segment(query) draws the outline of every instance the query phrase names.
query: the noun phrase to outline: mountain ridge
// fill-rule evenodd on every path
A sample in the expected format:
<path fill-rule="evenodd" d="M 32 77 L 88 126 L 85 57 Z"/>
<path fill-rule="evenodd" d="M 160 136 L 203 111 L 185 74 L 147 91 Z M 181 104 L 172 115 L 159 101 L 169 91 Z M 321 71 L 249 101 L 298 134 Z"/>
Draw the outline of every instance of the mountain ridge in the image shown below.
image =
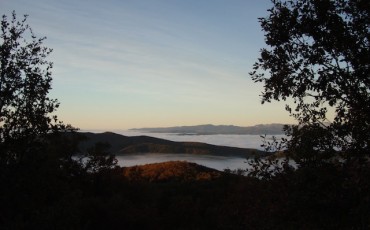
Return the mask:
<path fill-rule="evenodd" d="M 81 142 L 79 147 L 82 152 L 86 151 L 97 143 L 105 143 L 109 144 L 111 153 L 118 155 L 142 153 L 173 153 L 171 154 L 181 153 L 205 155 L 226 156 L 249 157 L 266 155 L 266 153 L 256 149 L 232 147 L 208 144 L 199 142 L 179 142 L 146 136 L 126 136 L 110 132 L 98 133 L 89 133 L 77 133 L 80 135 L 84 136 L 85 140 Z"/>
<path fill-rule="evenodd" d="M 252 126 L 246 126 L 246 127 L 231 125 L 215 125 L 209 124 L 189 126 L 178 126 L 168 127 L 146 128 L 135 128 L 129 130 L 137 131 L 153 133 L 172 133 L 186 135 L 206 135 L 227 134 L 231 134 L 244 135 L 248 134 L 253 135 L 275 135 L 284 134 L 283 129 L 285 124 L 275 123 L 270 124 L 260 124 Z"/>

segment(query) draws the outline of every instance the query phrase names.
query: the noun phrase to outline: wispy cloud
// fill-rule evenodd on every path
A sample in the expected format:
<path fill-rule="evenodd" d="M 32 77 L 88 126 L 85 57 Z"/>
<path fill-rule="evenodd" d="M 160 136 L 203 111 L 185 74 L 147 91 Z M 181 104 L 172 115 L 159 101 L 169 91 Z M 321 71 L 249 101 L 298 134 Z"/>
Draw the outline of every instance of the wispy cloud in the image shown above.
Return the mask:
<path fill-rule="evenodd" d="M 98 108 L 104 108 L 104 113 L 116 116 L 114 120 L 119 120 L 119 116 L 126 114 L 124 119 L 131 123 L 150 122 L 144 119 L 156 119 L 189 122 L 206 120 L 223 122 L 228 119 L 242 121 L 245 114 L 246 124 L 251 112 L 259 113 L 259 93 L 262 89 L 260 85 L 253 84 L 248 74 L 263 42 L 263 37 L 256 18 L 262 16 L 267 8 L 269 0 L 258 1 L 258 3 L 241 0 L 219 1 L 176 0 L 172 1 L 124 1 L 112 0 L 102 1 L 94 0 L 90 1 L 24 0 L 5 0 L 0 11 L 7 14 L 13 9 L 21 14 L 26 13 L 30 14 L 29 23 L 36 33 L 41 36 L 47 35 L 46 45 L 55 49 L 51 57 L 55 64 L 53 94 L 63 102 L 66 109 L 62 114 L 72 120 L 76 117 L 83 117 L 88 113 L 92 123 L 101 119 L 90 114 L 95 113 L 106 118 Z M 151 116 L 140 114 L 150 110 Z M 116 125 L 130 126 L 122 121 Z M 80 110 L 78 104 L 84 108 Z"/>

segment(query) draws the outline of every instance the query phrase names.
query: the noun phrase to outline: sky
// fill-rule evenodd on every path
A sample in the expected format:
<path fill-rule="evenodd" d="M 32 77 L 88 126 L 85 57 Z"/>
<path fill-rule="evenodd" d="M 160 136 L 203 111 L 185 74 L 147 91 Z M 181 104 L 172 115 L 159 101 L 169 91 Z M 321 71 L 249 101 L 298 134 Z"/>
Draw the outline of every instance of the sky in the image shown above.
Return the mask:
<path fill-rule="evenodd" d="M 84 130 L 112 130 L 149 127 L 160 127 L 207 124 L 248 126 L 257 124 L 280 123 L 293 123 L 293 118 L 285 111 L 283 102 L 275 102 L 261 105 L 262 84 L 254 83 L 248 73 L 259 56 L 260 49 L 265 47 L 264 34 L 257 19 L 268 15 L 267 9 L 271 7 L 270 0 L 88 0 L 0 0 L 0 14 L 10 16 L 14 9 L 20 20 L 25 13 L 29 15 L 27 22 L 38 37 L 47 36 L 44 45 L 54 50 L 48 59 L 54 63 L 52 88 L 50 96 L 58 99 L 61 105 L 57 112 L 59 119 L 66 123 Z"/>

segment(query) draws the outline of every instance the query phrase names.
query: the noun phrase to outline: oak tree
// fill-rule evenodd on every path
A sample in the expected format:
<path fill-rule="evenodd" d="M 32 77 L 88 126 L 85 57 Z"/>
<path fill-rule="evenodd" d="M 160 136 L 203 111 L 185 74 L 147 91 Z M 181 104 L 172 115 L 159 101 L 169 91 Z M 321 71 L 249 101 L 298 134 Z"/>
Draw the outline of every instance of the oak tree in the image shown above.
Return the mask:
<path fill-rule="evenodd" d="M 1 63 L 0 74 L 0 158 L 1 162 L 19 161 L 28 154 L 39 147 L 39 142 L 43 140 L 44 136 L 55 131 L 60 131 L 68 128 L 58 121 L 57 116 L 53 114 L 59 105 L 58 101 L 49 97 L 48 94 L 52 87 L 52 83 L 51 70 L 54 64 L 46 59 L 53 50 L 42 45 L 46 37 L 37 38 L 27 23 L 26 25 L 27 15 L 20 21 L 17 20 L 14 10 L 10 19 L 5 15 L 1 19 L 0 50 L 0 59 Z"/>
<path fill-rule="evenodd" d="M 262 103 L 289 99 L 293 102 L 286 105 L 286 109 L 298 120 L 298 126 L 287 127 L 286 132 L 292 139 L 286 142 L 286 147 L 296 153 L 303 152 L 310 155 L 304 158 L 316 157 L 320 154 L 338 152 L 342 153 L 347 157 L 368 155 L 370 151 L 370 25 L 370 1 L 364 0 L 296 0 L 292 1 L 272 0 L 273 7 L 268 10 L 269 15 L 259 20 L 265 35 L 266 48 L 261 49 L 260 57 L 254 65 L 254 69 L 250 74 L 253 80 L 264 84 L 264 90 L 262 94 Z"/>

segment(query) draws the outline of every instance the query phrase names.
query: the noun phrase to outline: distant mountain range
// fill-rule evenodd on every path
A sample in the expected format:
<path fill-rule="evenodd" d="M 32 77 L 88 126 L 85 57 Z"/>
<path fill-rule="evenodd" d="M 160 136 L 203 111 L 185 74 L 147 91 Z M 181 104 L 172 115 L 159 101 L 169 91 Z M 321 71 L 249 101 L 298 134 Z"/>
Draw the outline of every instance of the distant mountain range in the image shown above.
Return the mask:
<path fill-rule="evenodd" d="M 274 135 L 283 134 L 283 128 L 284 124 L 263 124 L 252 126 L 244 127 L 229 125 L 216 125 L 206 124 L 208 125 L 184 126 L 169 127 L 159 128 L 141 128 L 131 129 L 131 130 L 144 132 L 155 133 L 172 133 L 184 135 L 206 135 L 227 134 L 236 134 L 243 135 L 241 134 L 260 135 Z"/>
<path fill-rule="evenodd" d="M 196 142 L 176 142 L 152 137 L 146 136 L 136 136 L 130 137 L 108 132 L 103 133 L 78 133 L 85 137 L 85 141 L 81 142 L 79 146 L 82 152 L 86 151 L 97 143 L 108 143 L 110 146 L 110 152 L 117 155 L 127 154 L 146 153 L 177 153 L 200 154 L 208 155 L 227 156 L 250 157 L 258 155 L 259 156 L 266 155 L 265 152 L 253 149 L 241 148 L 234 147 L 220 146 Z"/>

